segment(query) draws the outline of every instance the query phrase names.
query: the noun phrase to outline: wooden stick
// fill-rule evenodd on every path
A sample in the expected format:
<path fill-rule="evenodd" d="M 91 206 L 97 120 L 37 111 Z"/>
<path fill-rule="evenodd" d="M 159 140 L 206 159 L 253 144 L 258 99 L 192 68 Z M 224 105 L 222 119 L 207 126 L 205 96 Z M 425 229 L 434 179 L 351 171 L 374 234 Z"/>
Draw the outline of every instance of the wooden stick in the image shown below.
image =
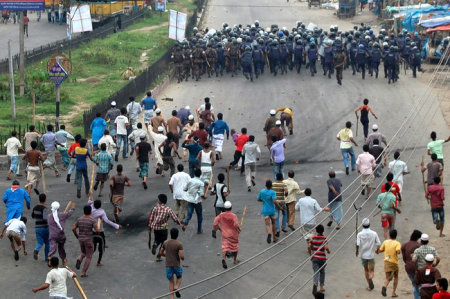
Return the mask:
<path fill-rule="evenodd" d="M 228 190 L 231 191 L 230 184 L 230 168 L 228 165 L 227 170 L 227 182 Z"/>
<path fill-rule="evenodd" d="M 39 163 L 41 173 L 42 181 L 43 188 L 44 192 L 44 194 L 47 194 L 47 188 L 46 184 L 45 173 L 43 168 L 42 163 Z"/>
<path fill-rule="evenodd" d="M 209 189 L 209 188 L 211 185 L 214 175 L 212 173 L 211 176 L 204 193 L 204 198 L 208 197 L 207 196 L 207 193 Z"/>
<path fill-rule="evenodd" d="M 65 211 L 64 209 L 64 213 L 67 213 L 69 209 L 72 204 L 72 200 L 71 202 L 70 200 L 66 206 Z"/>
<path fill-rule="evenodd" d="M 93 164 L 91 175 L 90 189 L 89 196 L 91 200 L 94 182 L 94 178 L 96 166 L 96 164 Z"/>
<path fill-rule="evenodd" d="M 424 173 L 422 170 L 422 167 L 424 167 L 424 156 L 422 156 L 421 165 L 422 180 L 424 192 L 426 193 L 426 184 L 425 180 Z"/>
<path fill-rule="evenodd" d="M 359 136 L 358 135 L 358 118 L 357 116 L 356 127 L 356 132 L 355 137 Z"/>
<path fill-rule="evenodd" d="M 85 296 L 85 292 L 82 288 L 77 278 L 76 277 L 72 277 L 74 282 L 80 293 L 83 299 L 87 299 L 86 294 Z M 73 272 L 70 268 L 66 266 L 66 267 L 69 271 Z"/>
<path fill-rule="evenodd" d="M 100 230 L 101 226 L 102 220 L 101 218 L 98 218 L 97 223 L 98 230 Z"/>
<path fill-rule="evenodd" d="M 240 224 L 241 228 L 243 225 L 244 219 L 246 212 L 247 208 L 247 204 L 246 206 L 245 204 L 244 209 L 241 219 Z"/>

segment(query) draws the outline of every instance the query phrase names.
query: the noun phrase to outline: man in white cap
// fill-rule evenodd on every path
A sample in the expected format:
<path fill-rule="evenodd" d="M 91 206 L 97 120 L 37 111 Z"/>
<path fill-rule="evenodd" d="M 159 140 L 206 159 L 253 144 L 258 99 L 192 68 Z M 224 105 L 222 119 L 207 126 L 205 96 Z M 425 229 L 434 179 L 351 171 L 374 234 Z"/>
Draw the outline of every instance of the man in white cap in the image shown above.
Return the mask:
<path fill-rule="evenodd" d="M 109 131 L 112 137 L 115 137 L 116 135 L 115 119 L 121 114 L 120 109 L 119 110 L 116 106 L 116 102 L 112 100 L 111 104 L 111 108 L 106 112 L 105 119 L 108 123 L 109 121 Z"/>
<path fill-rule="evenodd" d="M 144 112 L 144 122 L 147 130 L 148 130 L 148 126 L 152 119 L 154 110 L 157 109 L 157 105 L 156 100 L 152 97 L 152 93 L 153 92 L 149 91 L 145 94 L 148 95 L 141 101 L 140 105 Z"/>
<path fill-rule="evenodd" d="M 360 256 L 364 271 L 366 280 L 368 284 L 367 290 L 374 290 L 373 276 L 374 277 L 375 258 L 375 253 L 380 249 L 381 243 L 379 238 L 376 232 L 370 229 L 370 221 L 367 217 L 362 220 L 362 231 L 357 234 L 356 249 L 356 256 Z"/>
<path fill-rule="evenodd" d="M 68 212 L 64 213 L 58 213 L 60 206 L 59 202 L 55 201 L 51 204 L 51 209 L 52 213 L 48 215 L 47 220 L 49 228 L 49 232 L 50 250 L 48 256 L 49 262 L 51 259 L 51 257 L 56 253 L 57 249 L 64 266 L 67 262 L 65 248 L 66 236 L 64 230 L 64 226 L 67 219 L 74 213 L 75 209 L 75 204 L 73 201 L 71 208 Z"/>
<path fill-rule="evenodd" d="M 269 111 L 270 116 L 267 119 L 264 126 L 263 130 L 268 134 L 269 131 L 274 127 L 275 127 L 275 122 L 278 120 L 275 115 L 276 113 L 277 112 L 273 109 Z M 281 126 L 281 123 L 280 124 Z"/>
<path fill-rule="evenodd" d="M 280 120 L 282 123 L 282 127 L 284 134 L 286 134 L 285 125 L 287 126 L 289 130 L 289 134 L 292 135 L 293 133 L 293 115 L 292 108 L 282 107 L 276 109 L 276 114 L 279 112 L 281 112 L 280 116 Z"/>
<path fill-rule="evenodd" d="M 438 293 L 438 291 L 435 284 L 437 279 L 440 279 L 441 277 L 440 271 L 435 267 L 434 262 L 435 258 L 433 254 L 427 254 L 425 257 L 425 266 L 417 269 L 414 279 L 415 284 L 419 287 L 420 291 L 420 299 L 430 299 L 434 298 L 433 294 Z"/>
<path fill-rule="evenodd" d="M 237 259 L 238 252 L 239 246 L 239 236 L 241 229 L 236 215 L 232 211 L 232 205 L 230 201 L 225 201 L 224 206 L 225 212 L 221 213 L 214 219 L 214 223 L 213 238 L 217 238 L 216 237 L 215 231 L 220 230 L 222 235 L 222 265 L 224 269 L 227 269 L 227 265 L 225 260 L 227 253 L 231 253 L 234 258 L 234 264 L 240 263 Z"/>
<path fill-rule="evenodd" d="M 188 121 L 184 126 L 182 132 L 183 132 L 184 140 L 183 144 L 189 143 L 189 141 L 188 136 L 195 131 L 197 131 L 199 128 L 199 124 L 194 120 L 194 116 L 192 114 L 188 116 Z M 183 147 L 183 153 L 184 157 L 183 161 L 185 162 L 188 161 L 188 153 L 189 153 L 187 148 Z M 193 176 L 193 172 L 191 176 L 192 178 Z M 198 141 L 198 136 L 197 138 L 197 143 Z"/>
<path fill-rule="evenodd" d="M 161 144 L 167 139 L 167 136 L 163 134 L 164 130 L 163 126 L 158 126 L 156 134 L 153 130 L 149 131 L 152 140 L 153 140 L 155 149 L 158 149 Z M 159 151 L 160 150 L 155 150 L 154 153 L 156 161 L 156 165 L 157 171 L 163 164 L 163 162 L 162 157 Z M 155 117 L 151 120 L 153 121 L 156 117 Z"/>
<path fill-rule="evenodd" d="M 435 257 L 434 266 L 436 266 L 439 264 L 440 260 L 439 256 L 435 248 L 429 245 L 429 235 L 427 234 L 422 234 L 421 237 L 421 246 L 415 250 L 412 259 L 413 262 L 416 263 L 416 268 L 419 269 L 425 266 L 425 257 L 427 254 L 431 254 Z"/>
<path fill-rule="evenodd" d="M 161 127 L 163 128 L 163 132 L 165 127 L 167 132 L 167 125 L 164 119 L 161 115 L 161 111 L 158 107 L 155 111 L 156 115 L 151 120 L 152 131 L 155 133 L 158 133 L 158 128 Z"/>
<path fill-rule="evenodd" d="M 120 148 L 123 142 L 123 157 L 124 159 L 128 158 L 126 157 L 128 146 L 128 128 L 130 125 L 129 121 L 127 115 L 126 117 L 127 112 L 126 108 L 122 108 L 120 112 L 121 112 L 121 115 L 117 116 L 115 120 L 115 126 L 117 131 L 116 140 L 117 144 L 115 156 L 115 161 L 117 162 L 118 161 L 118 157 L 120 153 Z"/>
<path fill-rule="evenodd" d="M 371 148 L 373 147 L 373 142 L 375 139 L 379 140 L 379 144 L 384 143 L 386 147 L 387 146 L 388 146 L 386 138 L 382 133 L 378 132 L 378 126 L 379 125 L 375 124 L 372 126 L 372 130 L 373 132 L 369 134 L 365 142 L 365 144 L 368 144 L 370 149 Z"/>

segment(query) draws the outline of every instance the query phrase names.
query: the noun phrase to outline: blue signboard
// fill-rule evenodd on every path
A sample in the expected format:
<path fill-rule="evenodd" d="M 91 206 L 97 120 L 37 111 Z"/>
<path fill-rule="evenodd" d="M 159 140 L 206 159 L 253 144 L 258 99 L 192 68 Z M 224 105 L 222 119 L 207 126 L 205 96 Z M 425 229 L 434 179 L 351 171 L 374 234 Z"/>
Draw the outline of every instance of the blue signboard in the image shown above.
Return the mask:
<path fill-rule="evenodd" d="M 0 10 L 17 11 L 22 11 L 31 10 L 38 11 L 36 10 L 43 11 L 45 7 L 45 5 L 44 0 L 0 0 Z"/>
<path fill-rule="evenodd" d="M 166 11 L 166 1 L 164 0 L 159 0 L 155 2 L 155 11 L 159 11 L 163 12 Z"/>
<path fill-rule="evenodd" d="M 64 69 L 59 63 L 57 63 L 51 67 L 48 72 L 51 81 L 52 80 L 56 86 L 57 87 L 59 87 L 68 76 L 68 74 Z"/>

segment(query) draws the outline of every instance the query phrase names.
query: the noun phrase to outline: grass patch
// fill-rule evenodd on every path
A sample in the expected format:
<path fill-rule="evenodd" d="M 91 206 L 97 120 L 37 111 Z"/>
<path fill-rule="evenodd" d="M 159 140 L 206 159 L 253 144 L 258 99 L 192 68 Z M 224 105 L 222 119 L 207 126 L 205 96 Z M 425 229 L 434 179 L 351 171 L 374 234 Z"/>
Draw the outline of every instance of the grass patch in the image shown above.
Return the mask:
<path fill-rule="evenodd" d="M 140 58 L 143 52 L 147 53 L 146 65 L 150 65 L 157 60 L 173 45 L 175 41 L 168 39 L 168 25 L 154 28 L 150 31 L 132 31 L 140 28 L 158 25 L 168 22 L 168 13 L 164 12 L 161 17 L 157 12 L 152 12 L 148 15 L 122 32 L 89 42 L 72 51 L 72 75 L 61 85 L 61 101 L 60 108 L 62 122 L 74 133 L 83 133 L 83 120 L 81 107 L 88 107 L 115 93 L 129 82 L 123 79 L 123 73 L 129 67 L 137 69 L 136 76 L 140 73 L 139 69 L 142 65 Z M 55 87 L 46 75 L 46 63 L 49 57 L 39 63 L 35 63 L 26 67 L 26 94 L 22 97 L 18 97 L 18 87 L 16 91 L 16 120 L 12 121 L 11 114 L 10 94 L 8 84 L 9 78 L 7 74 L 0 75 L 0 125 L 0 130 L 4 132 L 10 130 L 11 125 L 18 124 L 25 125 L 32 122 L 31 94 L 33 89 L 36 94 L 36 119 L 51 123 L 55 121 Z M 168 9 L 173 9 L 192 12 L 196 7 L 193 0 L 181 0 L 176 3 L 169 3 Z M 15 82 L 17 88 L 20 77 L 15 73 Z M 160 75 L 161 80 L 168 74 Z M 4 95 L 6 96 L 6 100 L 2 101 Z"/>

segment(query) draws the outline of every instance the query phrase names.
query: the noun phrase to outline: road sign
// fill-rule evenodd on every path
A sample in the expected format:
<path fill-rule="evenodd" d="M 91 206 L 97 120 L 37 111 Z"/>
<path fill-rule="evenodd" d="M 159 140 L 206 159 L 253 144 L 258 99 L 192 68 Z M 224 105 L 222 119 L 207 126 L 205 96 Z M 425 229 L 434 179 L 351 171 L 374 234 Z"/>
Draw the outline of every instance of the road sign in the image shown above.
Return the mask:
<path fill-rule="evenodd" d="M 70 61 L 67 57 L 62 54 L 56 54 L 51 57 L 47 64 L 47 68 L 48 74 L 51 80 L 55 83 L 56 87 L 59 87 L 67 77 L 71 74 L 72 66 L 71 62 Z"/>
<path fill-rule="evenodd" d="M 19 11 L 33 10 L 38 11 L 36 10 L 43 11 L 45 7 L 45 5 L 44 0 L 19 0 L 21 1 L 15 0 L 0 0 L 0 10 Z"/>

